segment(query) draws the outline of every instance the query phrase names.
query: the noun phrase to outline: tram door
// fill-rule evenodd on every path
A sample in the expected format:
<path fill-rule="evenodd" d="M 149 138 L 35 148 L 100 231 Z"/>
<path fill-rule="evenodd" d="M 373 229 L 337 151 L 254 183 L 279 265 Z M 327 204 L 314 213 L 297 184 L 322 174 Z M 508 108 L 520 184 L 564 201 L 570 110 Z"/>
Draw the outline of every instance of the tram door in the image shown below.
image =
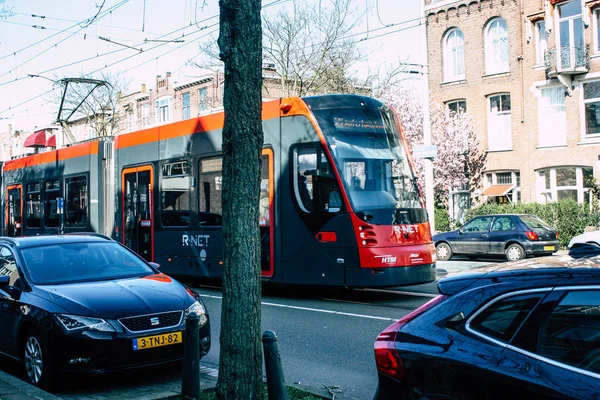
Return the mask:
<path fill-rule="evenodd" d="M 22 185 L 12 185 L 7 187 L 6 217 L 7 236 L 11 237 L 23 235 L 22 224 Z"/>
<path fill-rule="evenodd" d="M 274 273 L 274 211 L 273 206 L 274 191 L 273 168 L 273 151 L 270 149 L 263 149 L 262 154 L 261 186 L 260 203 L 259 209 L 260 211 L 259 221 L 261 240 L 261 275 L 264 277 L 272 277 Z"/>
<path fill-rule="evenodd" d="M 137 253 L 147 261 L 153 261 L 154 255 L 154 246 L 153 239 L 154 235 L 153 200 L 153 192 L 152 187 L 153 181 L 152 166 L 145 166 L 141 167 L 124 169 L 122 176 L 123 203 L 122 208 L 123 212 L 124 244 Z"/>

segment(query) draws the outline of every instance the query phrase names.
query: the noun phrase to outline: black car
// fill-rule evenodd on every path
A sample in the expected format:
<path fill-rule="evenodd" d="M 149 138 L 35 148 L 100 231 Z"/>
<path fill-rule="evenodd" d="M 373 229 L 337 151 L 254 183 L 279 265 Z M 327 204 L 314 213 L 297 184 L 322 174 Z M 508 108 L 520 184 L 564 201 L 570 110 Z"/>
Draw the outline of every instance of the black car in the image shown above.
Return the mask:
<path fill-rule="evenodd" d="M 21 361 L 25 368 L 25 376 L 32 383 L 39 386 L 50 385 L 56 372 L 104 372 L 177 361 L 183 359 L 183 333 L 186 317 L 192 311 L 200 314 L 200 353 L 205 356 L 210 348 L 209 317 L 202 301 L 195 292 L 158 271 L 156 264 L 148 263 L 121 244 L 100 235 L 65 235 L 15 238 L 0 238 L 0 352 Z"/>
<path fill-rule="evenodd" d="M 566 255 L 519 261 L 484 268 L 474 272 L 454 274 L 440 280 L 438 286 L 440 295 L 392 325 L 379 335 L 375 343 L 375 353 L 379 382 L 376 399 L 488 399 L 579 399 L 583 400 L 600 399 L 600 256 L 600 248 L 596 248 L 591 257 L 574 258 Z"/>
<path fill-rule="evenodd" d="M 502 215 L 486 215 L 473 218 L 459 229 L 449 232 L 434 235 L 433 239 L 436 246 L 438 260 L 445 261 L 458 254 L 472 256 L 483 255 L 503 255 L 510 261 L 519 260 L 531 255 L 550 255 L 559 249 L 558 232 L 535 215 L 500 214 Z"/>

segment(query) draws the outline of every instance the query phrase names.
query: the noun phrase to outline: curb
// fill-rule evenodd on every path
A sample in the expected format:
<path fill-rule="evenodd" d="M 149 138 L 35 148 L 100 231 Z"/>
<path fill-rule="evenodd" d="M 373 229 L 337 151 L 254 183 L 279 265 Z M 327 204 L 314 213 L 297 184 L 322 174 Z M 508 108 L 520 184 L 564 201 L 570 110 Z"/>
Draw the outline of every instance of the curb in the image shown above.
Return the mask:
<path fill-rule="evenodd" d="M 28 399 L 51 400 L 61 400 L 61 398 L 36 387 L 25 382 L 4 372 L 0 371 L 0 400 L 23 400 Z"/>

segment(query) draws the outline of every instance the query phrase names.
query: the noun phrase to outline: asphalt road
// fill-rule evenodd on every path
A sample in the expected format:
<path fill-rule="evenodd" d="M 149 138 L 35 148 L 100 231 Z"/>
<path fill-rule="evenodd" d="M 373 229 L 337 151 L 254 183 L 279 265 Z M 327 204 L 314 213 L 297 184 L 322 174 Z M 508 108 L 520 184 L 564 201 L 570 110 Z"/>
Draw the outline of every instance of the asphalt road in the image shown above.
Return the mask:
<path fill-rule="evenodd" d="M 336 392 L 336 399 L 371 399 L 375 391 L 377 382 L 376 370 L 373 355 L 373 343 L 378 334 L 389 325 L 435 296 L 438 287 L 433 282 L 425 285 L 393 288 L 382 290 L 308 290 L 304 288 L 265 288 L 263 292 L 262 309 L 263 317 L 262 330 L 273 330 L 277 335 L 286 383 L 325 392 L 327 387 Z M 64 398 L 74 400 L 95 399 L 140 399 L 159 398 L 161 393 L 172 394 L 180 390 L 181 366 L 168 366 L 97 377 L 67 377 L 61 389 L 54 393 Z M 201 362 L 201 366 L 209 373 L 218 369 L 221 302 L 221 289 L 202 285 L 195 290 L 202 295 L 211 317 L 212 348 L 210 352 Z M 441 275 L 476 268 L 499 260 L 455 260 L 437 263 Z M 20 370 L 9 362 L 0 362 L 0 368 L 18 376 Z"/>

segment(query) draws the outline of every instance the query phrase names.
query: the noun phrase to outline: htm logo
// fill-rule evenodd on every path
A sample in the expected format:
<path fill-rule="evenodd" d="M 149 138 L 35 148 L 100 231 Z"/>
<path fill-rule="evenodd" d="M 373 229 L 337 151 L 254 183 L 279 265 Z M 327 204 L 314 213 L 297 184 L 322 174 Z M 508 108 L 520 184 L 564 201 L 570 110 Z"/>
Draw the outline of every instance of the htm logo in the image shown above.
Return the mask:
<path fill-rule="evenodd" d="M 380 258 L 383 264 L 392 264 L 396 263 L 397 258 L 390 255 L 383 255 L 381 256 L 375 256 L 375 258 Z"/>

